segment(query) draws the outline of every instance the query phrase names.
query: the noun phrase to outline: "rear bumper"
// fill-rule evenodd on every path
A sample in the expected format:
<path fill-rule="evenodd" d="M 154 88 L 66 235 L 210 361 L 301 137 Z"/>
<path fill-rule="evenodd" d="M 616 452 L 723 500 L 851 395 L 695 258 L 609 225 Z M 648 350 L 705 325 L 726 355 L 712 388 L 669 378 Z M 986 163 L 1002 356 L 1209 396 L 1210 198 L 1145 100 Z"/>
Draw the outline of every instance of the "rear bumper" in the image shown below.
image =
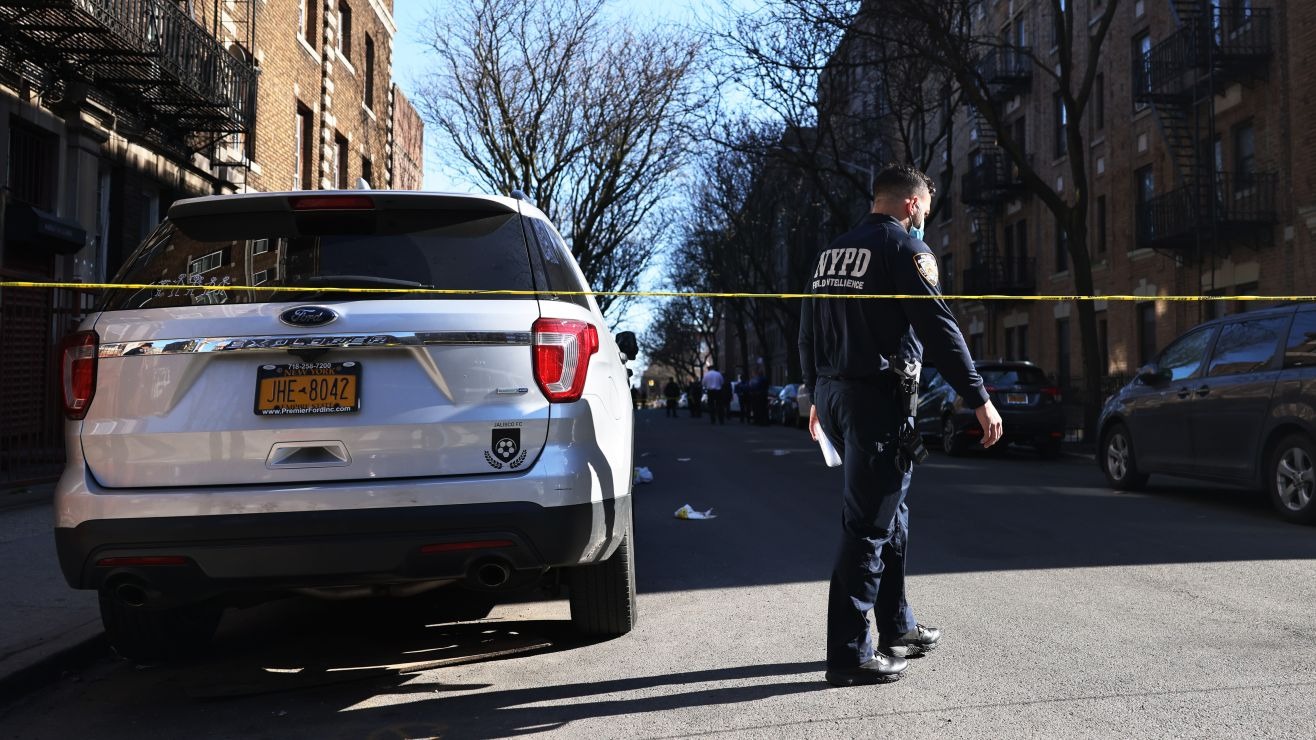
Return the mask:
<path fill-rule="evenodd" d="M 1058 407 L 1048 409 L 1016 410 L 997 407 L 1002 418 L 1003 440 L 1009 442 L 1032 443 L 1062 439 L 1065 431 L 1065 417 L 1062 409 Z M 981 428 L 975 416 L 971 412 L 958 414 L 957 423 L 962 433 Z"/>
<path fill-rule="evenodd" d="M 553 507 L 521 502 L 394 508 L 225 515 L 89 520 L 72 527 L 56 527 L 55 537 L 61 567 L 67 582 L 75 588 L 96 589 L 121 579 L 134 579 L 174 598 L 195 599 L 230 592 L 463 578 L 483 562 L 494 560 L 522 573 L 608 558 L 621 539 L 630 516 L 631 497 L 625 496 L 600 502 Z M 186 559 L 182 565 L 99 564 L 107 558 L 139 558 L 147 555 Z"/>

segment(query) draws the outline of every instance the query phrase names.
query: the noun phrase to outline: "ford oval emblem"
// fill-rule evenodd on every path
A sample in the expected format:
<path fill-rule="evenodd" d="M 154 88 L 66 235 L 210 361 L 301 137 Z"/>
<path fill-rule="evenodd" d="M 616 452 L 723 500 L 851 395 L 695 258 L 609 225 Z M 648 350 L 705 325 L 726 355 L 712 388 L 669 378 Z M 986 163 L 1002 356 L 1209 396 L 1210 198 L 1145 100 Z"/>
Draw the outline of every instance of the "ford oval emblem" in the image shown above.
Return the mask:
<path fill-rule="evenodd" d="M 338 318 L 338 313 L 326 307 L 316 306 L 301 306 L 286 310 L 280 314 L 279 318 L 285 324 L 296 327 L 318 327 L 332 322 Z"/>

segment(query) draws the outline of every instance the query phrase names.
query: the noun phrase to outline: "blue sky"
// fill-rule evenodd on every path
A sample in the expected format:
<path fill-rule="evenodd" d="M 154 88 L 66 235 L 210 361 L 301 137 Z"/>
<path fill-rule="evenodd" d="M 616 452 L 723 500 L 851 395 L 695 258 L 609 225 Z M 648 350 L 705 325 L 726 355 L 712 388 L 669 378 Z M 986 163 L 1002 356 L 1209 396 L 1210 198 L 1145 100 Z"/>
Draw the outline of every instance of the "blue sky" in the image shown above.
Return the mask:
<path fill-rule="evenodd" d="M 418 100 L 417 85 L 431 63 L 427 58 L 423 38 L 426 17 L 448 5 L 451 0 L 395 0 L 394 15 L 399 30 L 394 40 L 393 69 L 394 80 L 413 102 Z M 693 25 L 698 23 L 700 15 L 706 15 L 711 7 L 722 3 L 696 0 L 612 0 L 611 9 L 617 15 L 643 21 L 657 21 Z M 471 186 L 447 176 L 439 165 L 432 146 L 436 134 L 427 128 L 426 135 L 425 174 L 425 190 L 453 190 L 464 192 L 472 190 Z M 739 5 L 752 5 L 752 2 L 737 0 Z"/>

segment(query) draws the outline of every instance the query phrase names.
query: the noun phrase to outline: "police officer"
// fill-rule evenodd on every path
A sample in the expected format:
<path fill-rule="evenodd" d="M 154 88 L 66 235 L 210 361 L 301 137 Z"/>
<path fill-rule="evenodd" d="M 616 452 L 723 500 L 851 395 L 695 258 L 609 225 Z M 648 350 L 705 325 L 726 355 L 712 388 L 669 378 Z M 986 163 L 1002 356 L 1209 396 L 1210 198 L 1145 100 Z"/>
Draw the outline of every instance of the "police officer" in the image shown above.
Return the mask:
<path fill-rule="evenodd" d="M 925 351 L 939 371 L 976 414 L 983 431 L 982 445 L 988 448 L 1000 438 L 1003 426 L 976 370 L 956 322 L 943 299 L 805 299 L 799 341 L 805 384 L 814 394 L 809 426 L 812 437 L 825 434 L 844 458 L 842 537 L 830 584 L 827 627 L 827 681 L 836 687 L 898 680 L 907 665 L 905 658 L 933 650 L 941 636 L 940 629 L 917 623 L 905 598 L 908 511 L 905 500 L 913 471 L 898 445 L 899 429 L 909 418 L 896 404 L 900 378 L 893 370 L 906 360 L 920 360 Z M 875 176 L 873 210 L 854 228 L 819 253 L 811 287 L 813 295 L 940 295 L 937 260 L 921 237 L 935 187 L 926 175 L 910 166 L 889 166 Z M 879 639 L 875 649 L 867 616 L 872 611 Z"/>

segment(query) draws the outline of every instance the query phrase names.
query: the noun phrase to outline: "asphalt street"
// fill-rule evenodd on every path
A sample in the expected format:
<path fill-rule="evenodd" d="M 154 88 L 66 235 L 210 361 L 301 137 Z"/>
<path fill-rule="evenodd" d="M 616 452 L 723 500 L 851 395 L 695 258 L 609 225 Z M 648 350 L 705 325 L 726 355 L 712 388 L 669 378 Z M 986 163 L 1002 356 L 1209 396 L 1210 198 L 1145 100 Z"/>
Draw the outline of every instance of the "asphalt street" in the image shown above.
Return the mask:
<path fill-rule="evenodd" d="M 426 605 L 394 602 L 332 603 L 290 599 L 228 614 L 212 651 L 180 665 L 140 666 L 107 657 L 0 710 L 0 737 L 374 738 L 547 736 L 605 738 L 715 737 L 1090 738 L 1316 738 L 1316 529 L 1285 524 L 1258 494 L 1155 477 L 1147 494 L 1112 493 L 1091 461 L 1074 456 L 1050 463 L 1025 450 L 952 459 L 935 453 L 916 473 L 911 496 L 911 600 L 921 621 L 945 628 L 943 644 L 893 685 L 836 689 L 823 682 L 824 601 L 839 522 L 839 471 L 824 468 L 817 448 L 802 431 L 665 418 L 660 410 L 640 414 L 636 463 L 650 468 L 656 480 L 635 490 L 641 621 L 632 635 L 592 644 L 570 638 L 566 602 L 526 596 L 477 622 L 439 623 Z M 672 513 L 684 504 L 717 514 L 711 521 L 678 520 Z"/>

